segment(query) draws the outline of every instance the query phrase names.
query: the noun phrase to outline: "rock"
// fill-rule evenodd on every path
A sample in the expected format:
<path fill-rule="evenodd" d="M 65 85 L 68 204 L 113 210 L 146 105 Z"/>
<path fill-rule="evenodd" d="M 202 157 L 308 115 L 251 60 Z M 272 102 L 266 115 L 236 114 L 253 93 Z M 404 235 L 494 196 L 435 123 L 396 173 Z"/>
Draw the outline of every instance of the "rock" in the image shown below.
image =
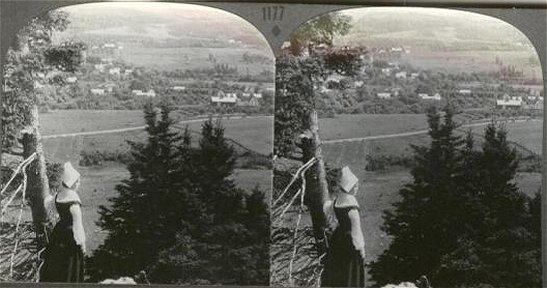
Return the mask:
<path fill-rule="evenodd" d="M 135 285 L 137 284 L 133 278 L 129 277 L 121 277 L 116 280 L 112 279 L 108 279 L 104 280 L 98 284 L 120 284 L 131 285 Z"/>

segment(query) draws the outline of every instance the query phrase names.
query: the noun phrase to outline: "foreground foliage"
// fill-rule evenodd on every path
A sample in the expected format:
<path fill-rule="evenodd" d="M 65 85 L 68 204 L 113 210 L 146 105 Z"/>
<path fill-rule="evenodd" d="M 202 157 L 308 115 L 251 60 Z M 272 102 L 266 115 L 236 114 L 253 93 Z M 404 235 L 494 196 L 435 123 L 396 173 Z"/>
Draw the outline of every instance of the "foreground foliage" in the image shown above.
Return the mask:
<path fill-rule="evenodd" d="M 209 120 L 203 124 L 198 148 L 191 147 L 191 137 L 187 128 L 182 134 L 173 131 L 168 106 L 164 105 L 159 113 L 149 104 L 144 111 L 149 136 L 146 143 L 131 143 L 133 161 L 128 166 L 131 177 L 116 187 L 120 196 L 111 199 L 111 207 L 101 207 L 99 225 L 109 232 L 107 239 L 89 260 L 89 271 L 92 281 L 98 281 L 103 279 L 137 275 L 141 280 L 156 283 L 195 284 L 245 284 L 266 285 L 268 281 L 268 259 L 269 215 L 263 192 L 256 189 L 250 194 L 238 188 L 230 178 L 235 164 L 234 150 L 224 137 L 224 130 L 220 123 Z"/>
<path fill-rule="evenodd" d="M 481 148 L 476 150 L 471 132 L 464 137 L 454 135 L 453 109 L 445 108 L 443 117 L 434 109 L 428 112 L 430 147 L 414 147 L 416 166 L 411 170 L 414 181 L 400 190 L 401 200 L 396 204 L 393 212 L 386 211 L 384 215 L 385 223 L 383 228 L 393 239 L 391 245 L 370 267 L 372 278 L 378 286 L 416 279 L 421 275 L 427 275 L 434 286 L 451 287 L 490 285 L 497 287 L 541 287 L 541 251 L 540 214 L 538 210 L 539 192 L 533 200 L 518 190 L 514 182 L 518 161 L 516 150 L 508 145 L 506 130 L 491 123 L 485 130 L 484 141 Z"/>

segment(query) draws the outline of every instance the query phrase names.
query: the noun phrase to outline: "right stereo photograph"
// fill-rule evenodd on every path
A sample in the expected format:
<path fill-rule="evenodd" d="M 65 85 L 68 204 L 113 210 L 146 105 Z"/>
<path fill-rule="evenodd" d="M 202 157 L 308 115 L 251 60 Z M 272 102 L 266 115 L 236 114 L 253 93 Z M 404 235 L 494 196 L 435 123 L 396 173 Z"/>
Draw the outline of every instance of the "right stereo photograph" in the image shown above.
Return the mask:
<path fill-rule="evenodd" d="M 515 27 L 498 19 L 480 14 L 450 9 L 380 7 L 351 9 L 329 13 L 310 20 L 293 32 L 276 61 L 274 144 L 274 175 L 271 207 L 270 285 L 283 286 L 349 287 L 541 287 L 541 179 L 544 93 L 541 66 L 536 50 L 527 37 Z"/>

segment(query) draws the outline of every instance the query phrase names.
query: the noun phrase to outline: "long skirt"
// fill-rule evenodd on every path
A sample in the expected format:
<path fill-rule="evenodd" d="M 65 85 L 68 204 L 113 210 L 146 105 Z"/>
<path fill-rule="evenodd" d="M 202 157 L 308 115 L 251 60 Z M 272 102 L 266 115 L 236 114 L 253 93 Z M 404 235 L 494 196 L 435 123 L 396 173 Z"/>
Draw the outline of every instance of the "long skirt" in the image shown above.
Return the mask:
<path fill-rule="evenodd" d="M 324 269 L 322 274 L 321 285 L 323 287 L 365 287 L 365 271 L 364 262 L 359 252 L 354 249 L 349 233 L 337 230 L 333 235 L 327 252 Z"/>
<path fill-rule="evenodd" d="M 42 255 L 44 261 L 40 273 L 40 282 L 45 282 L 74 283 L 83 282 L 84 278 L 84 257 L 83 252 L 80 246 L 76 244 L 71 227 L 60 227 L 59 225 L 55 227 L 50 239 L 50 243 Z"/>

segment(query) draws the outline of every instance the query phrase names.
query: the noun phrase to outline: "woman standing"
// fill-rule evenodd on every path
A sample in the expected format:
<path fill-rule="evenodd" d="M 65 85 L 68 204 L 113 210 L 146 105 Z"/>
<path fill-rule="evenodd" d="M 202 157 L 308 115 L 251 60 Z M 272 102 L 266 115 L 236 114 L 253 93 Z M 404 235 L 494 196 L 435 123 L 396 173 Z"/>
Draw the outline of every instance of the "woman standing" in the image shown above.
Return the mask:
<path fill-rule="evenodd" d="M 44 262 L 40 272 L 40 282 L 83 282 L 85 243 L 85 234 L 82 221 L 81 202 L 77 193 L 80 183 L 80 174 L 73 167 L 70 162 L 64 163 L 64 170 L 61 178 L 62 182 L 62 188 L 55 197 L 55 205 L 60 218 L 53 231 L 48 246 L 44 252 Z"/>
<path fill-rule="evenodd" d="M 335 193 L 333 201 L 330 204 L 338 224 L 331 238 L 328 249 L 323 273 L 321 286 L 326 287 L 365 287 L 365 272 L 364 268 L 365 246 L 363 234 L 361 229 L 360 216 L 359 212 L 360 208 L 355 196 L 358 191 L 358 179 L 347 166 L 342 169 L 341 176 L 338 183 L 340 191 Z"/>

